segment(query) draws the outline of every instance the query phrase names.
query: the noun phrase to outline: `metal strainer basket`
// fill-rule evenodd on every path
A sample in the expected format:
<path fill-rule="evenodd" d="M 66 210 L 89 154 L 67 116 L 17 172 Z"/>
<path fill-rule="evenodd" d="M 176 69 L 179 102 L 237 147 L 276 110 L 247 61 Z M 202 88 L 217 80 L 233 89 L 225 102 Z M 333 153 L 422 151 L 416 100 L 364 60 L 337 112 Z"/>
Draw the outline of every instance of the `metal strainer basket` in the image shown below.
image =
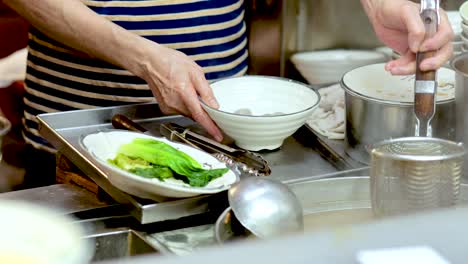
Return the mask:
<path fill-rule="evenodd" d="M 415 211 L 448 207 L 456 205 L 459 195 L 461 178 L 463 171 L 463 158 L 465 151 L 463 144 L 441 139 L 420 137 L 409 137 L 384 141 L 373 146 L 371 153 L 371 167 L 370 165 L 372 207 L 376 216 L 385 216 L 409 213 Z"/>

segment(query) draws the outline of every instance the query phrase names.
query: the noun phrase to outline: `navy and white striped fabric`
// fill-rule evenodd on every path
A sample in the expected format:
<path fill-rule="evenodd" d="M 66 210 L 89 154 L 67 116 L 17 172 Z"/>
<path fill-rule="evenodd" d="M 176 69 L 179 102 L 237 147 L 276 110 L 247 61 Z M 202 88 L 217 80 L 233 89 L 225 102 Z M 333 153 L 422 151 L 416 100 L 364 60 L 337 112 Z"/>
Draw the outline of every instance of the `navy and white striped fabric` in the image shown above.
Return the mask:
<path fill-rule="evenodd" d="M 95 0 L 91 1 L 83 0 L 86 5 L 95 12 L 134 33 L 151 40 L 185 53 L 202 67 L 208 80 L 245 74 L 247 70 L 247 44 L 243 0 Z M 24 134 L 25 140 L 38 148 L 53 151 L 52 147 L 38 134 L 36 115 L 44 113 L 144 102 L 150 102 L 154 99 L 145 82 L 127 71 L 107 63 L 93 59 L 60 43 L 51 39 L 37 30 L 31 29 L 30 36 L 27 70 L 24 121 Z"/>

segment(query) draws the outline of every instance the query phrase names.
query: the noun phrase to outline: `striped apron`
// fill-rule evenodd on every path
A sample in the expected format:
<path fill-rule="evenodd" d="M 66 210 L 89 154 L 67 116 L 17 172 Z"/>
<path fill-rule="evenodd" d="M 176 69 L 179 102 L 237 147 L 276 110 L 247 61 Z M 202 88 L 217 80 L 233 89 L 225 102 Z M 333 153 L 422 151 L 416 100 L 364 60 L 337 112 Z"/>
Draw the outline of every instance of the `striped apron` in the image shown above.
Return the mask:
<path fill-rule="evenodd" d="M 129 31 L 170 48 L 176 49 L 186 54 L 204 69 L 205 75 L 208 80 L 245 74 L 247 70 L 247 49 L 246 26 L 244 22 L 244 0 L 97 0 L 89 1 L 85 0 L 82 2 L 95 12 Z M 37 114 L 120 105 L 134 103 L 151 102 L 155 100 L 145 81 L 127 71 L 105 62 L 94 59 L 52 39 L 35 29 L 31 29 L 29 36 L 25 103 L 23 135 L 26 141 L 37 148 L 52 152 L 55 152 L 50 144 L 38 134 Z"/>

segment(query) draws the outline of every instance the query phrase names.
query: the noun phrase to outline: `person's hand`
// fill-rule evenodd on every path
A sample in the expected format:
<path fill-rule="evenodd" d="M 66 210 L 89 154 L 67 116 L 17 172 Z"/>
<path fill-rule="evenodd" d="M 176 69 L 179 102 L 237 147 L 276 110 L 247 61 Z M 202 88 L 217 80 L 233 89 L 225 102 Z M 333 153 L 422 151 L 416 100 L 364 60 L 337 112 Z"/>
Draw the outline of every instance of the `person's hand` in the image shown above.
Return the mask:
<path fill-rule="evenodd" d="M 203 69 L 187 56 L 180 52 L 175 50 L 151 43 L 152 47 L 147 55 L 145 64 L 144 77 L 157 100 L 162 111 L 167 114 L 181 114 L 191 118 L 203 126 L 206 131 L 214 137 L 216 141 L 221 141 L 223 137 L 219 129 L 204 110 L 201 105 L 198 96 L 208 105 L 215 108 L 219 107 L 210 87 L 204 75 Z"/>
<path fill-rule="evenodd" d="M 393 74 L 398 75 L 414 74 L 416 67 L 415 53 L 436 50 L 434 57 L 423 60 L 420 65 L 421 70 L 425 71 L 438 69 L 451 58 L 453 52 L 451 43 L 453 36 L 452 30 L 446 14 L 441 8 L 440 11 L 440 22 L 437 33 L 431 38 L 424 40 L 425 34 L 425 30 L 424 25 L 420 17 L 420 5 L 407 0 L 362 0 L 364 6 L 378 38 L 385 44 L 400 54 L 401 57 L 386 64 L 385 68 Z"/>

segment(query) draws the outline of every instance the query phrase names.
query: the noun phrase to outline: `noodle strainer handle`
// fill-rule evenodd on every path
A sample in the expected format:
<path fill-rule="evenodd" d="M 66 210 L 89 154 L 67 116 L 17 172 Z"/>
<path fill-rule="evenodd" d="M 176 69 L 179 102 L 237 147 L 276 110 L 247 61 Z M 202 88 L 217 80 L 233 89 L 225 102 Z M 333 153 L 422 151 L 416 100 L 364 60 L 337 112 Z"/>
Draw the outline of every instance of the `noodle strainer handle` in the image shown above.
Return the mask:
<path fill-rule="evenodd" d="M 432 136 L 431 121 L 434 116 L 436 104 L 435 97 L 437 87 L 436 76 L 436 70 L 424 71 L 420 70 L 420 64 L 424 59 L 432 57 L 435 55 L 436 51 L 428 51 L 426 52 L 418 52 L 416 55 L 416 69 L 415 88 L 414 90 L 415 94 L 414 111 L 416 118 L 416 124 L 415 135 L 418 136 L 428 137 Z M 437 31 L 440 18 L 439 15 L 439 0 L 421 0 L 421 11 L 420 15 L 425 27 L 425 40 L 435 35 Z"/>

